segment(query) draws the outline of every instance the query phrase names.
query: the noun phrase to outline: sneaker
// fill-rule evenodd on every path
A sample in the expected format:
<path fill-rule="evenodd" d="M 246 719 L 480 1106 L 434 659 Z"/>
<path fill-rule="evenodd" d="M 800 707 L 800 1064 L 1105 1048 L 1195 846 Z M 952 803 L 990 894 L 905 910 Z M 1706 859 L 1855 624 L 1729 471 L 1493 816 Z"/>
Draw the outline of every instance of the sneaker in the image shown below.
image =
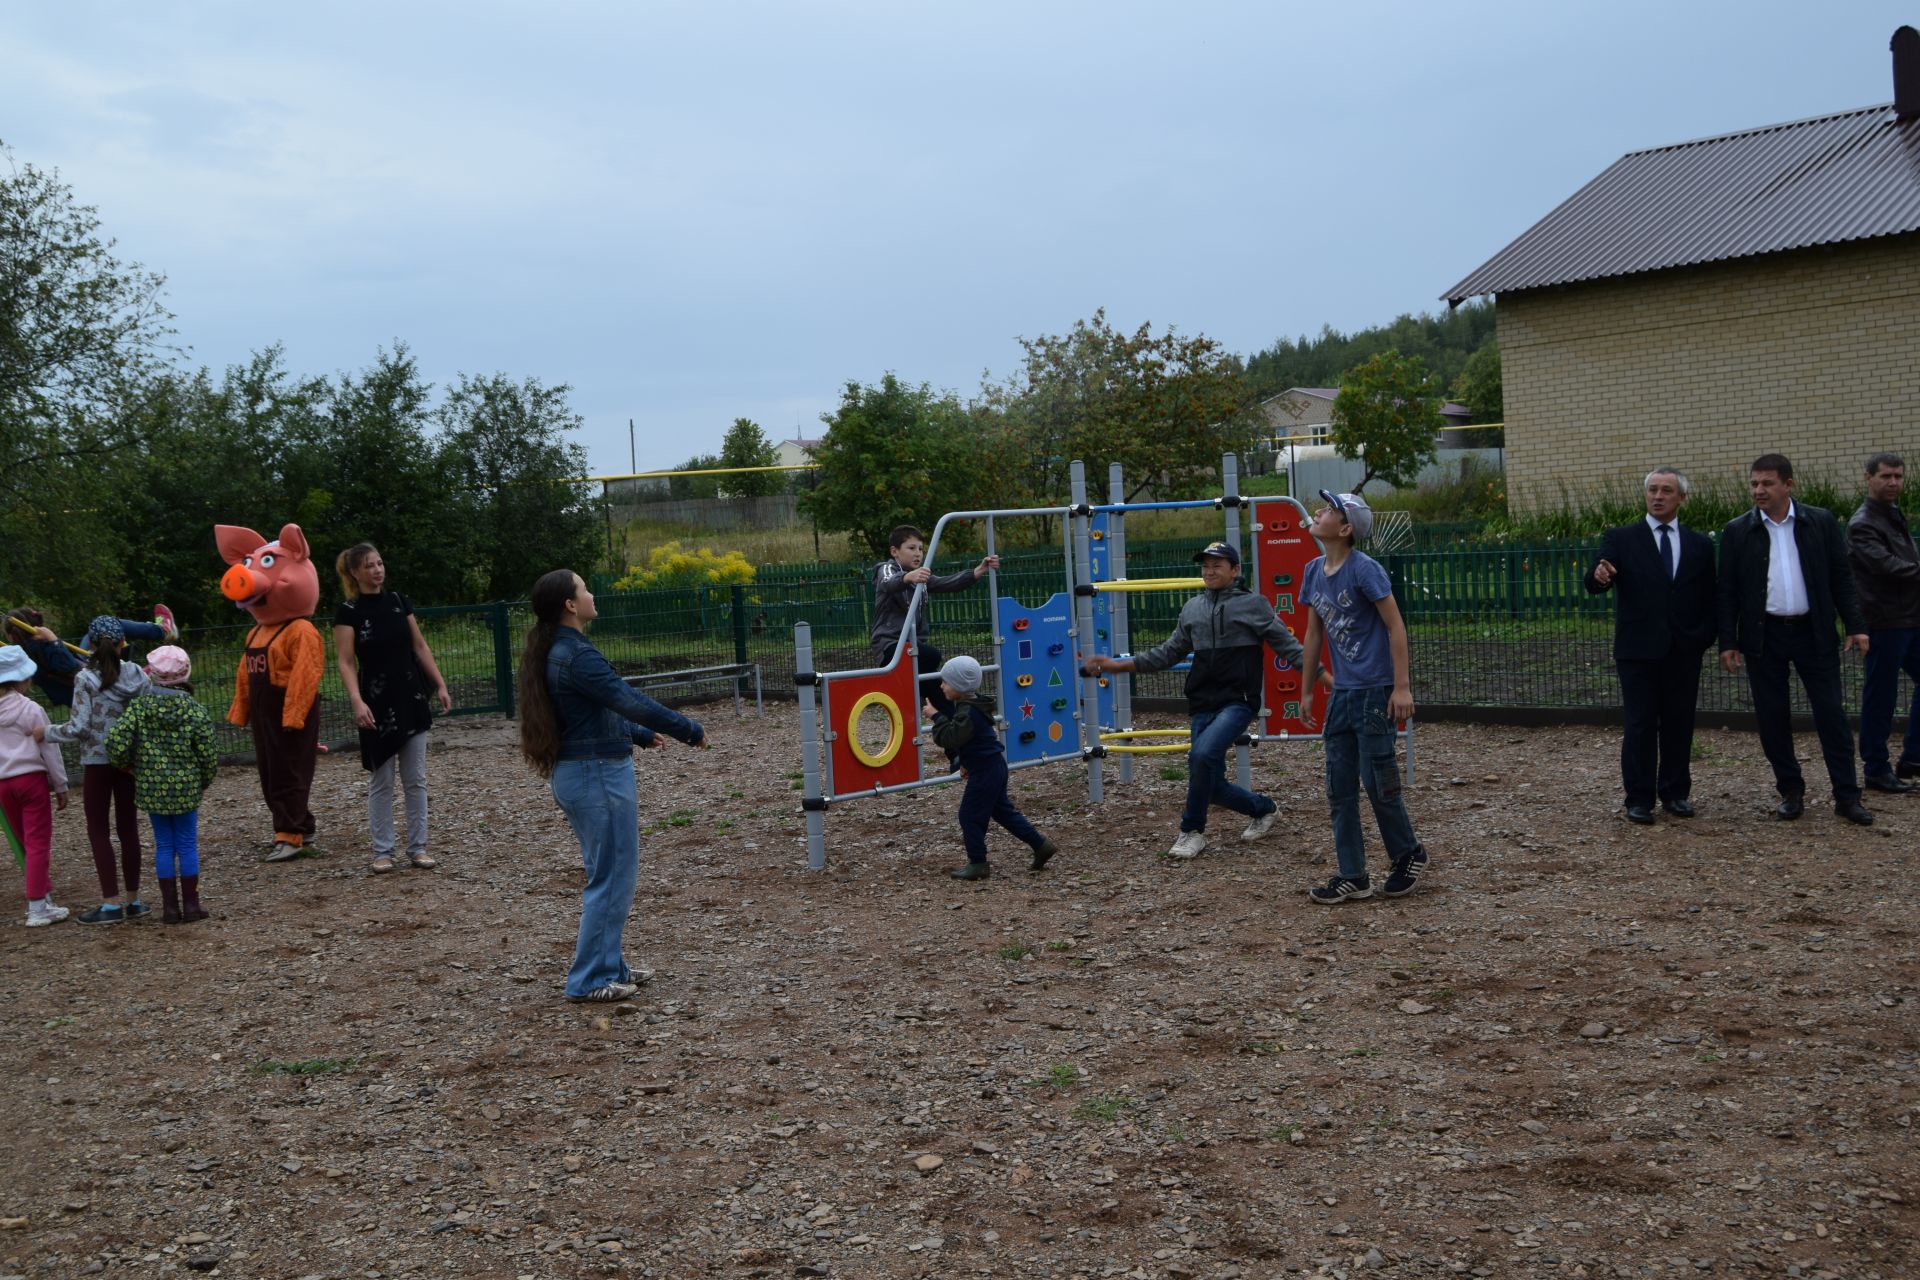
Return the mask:
<path fill-rule="evenodd" d="M 121 905 L 116 903 L 103 903 L 82 913 L 76 918 L 80 924 L 97 925 L 119 923 L 126 919 Z"/>
<path fill-rule="evenodd" d="M 131 902 L 123 905 L 123 918 L 129 921 L 145 917 L 151 914 L 151 907 L 137 898 Z"/>
<path fill-rule="evenodd" d="M 1194 858 L 1210 846 L 1205 832 L 1194 831 L 1181 833 L 1168 851 L 1168 857 L 1182 860 Z"/>
<path fill-rule="evenodd" d="M 1260 839 L 1270 831 L 1277 819 L 1277 808 L 1263 815 L 1251 819 L 1243 830 L 1240 838 L 1244 841 L 1251 842 Z"/>
<path fill-rule="evenodd" d="M 634 996 L 638 990 L 638 985 L 630 982 L 612 982 L 579 996 L 568 996 L 569 1001 L 580 1003 L 590 1002 L 605 1003 L 624 1001 Z"/>
<path fill-rule="evenodd" d="M 1310 898 L 1315 902 L 1327 905 L 1336 905 L 1346 901 L 1370 898 L 1374 892 L 1368 878 L 1349 879 L 1335 874 L 1325 886 L 1316 886 L 1309 891 Z"/>
<path fill-rule="evenodd" d="M 34 900 L 28 902 L 25 927 L 30 928 L 50 926 L 63 917 L 53 915 L 42 901 Z"/>
<path fill-rule="evenodd" d="M 164 604 L 156 604 L 153 611 L 154 615 L 154 623 L 163 629 L 167 641 L 171 642 L 178 639 L 179 632 L 174 615 L 170 608 Z"/>
<path fill-rule="evenodd" d="M 298 857 L 302 851 L 301 846 L 291 844 L 281 841 L 276 841 L 272 847 L 262 858 L 262 862 L 271 863 L 287 861 Z"/>
<path fill-rule="evenodd" d="M 1428 866 L 1430 859 L 1423 847 L 1416 846 L 1415 850 L 1394 861 L 1389 875 L 1381 889 L 1382 894 L 1387 897 L 1398 897 L 1411 893 L 1415 888 L 1418 880 Z"/>
<path fill-rule="evenodd" d="M 957 880 L 966 881 L 984 880 L 990 877 L 991 872 L 989 863 L 983 862 L 969 862 L 950 873 L 951 877 Z"/>
<path fill-rule="evenodd" d="M 1058 852 L 1057 846 L 1051 839 L 1043 838 L 1042 843 L 1033 849 L 1029 868 L 1030 872 L 1037 872 L 1042 870 L 1050 859 Z"/>
<path fill-rule="evenodd" d="M 51 922 L 60 922 L 69 918 L 70 912 L 67 908 L 55 904 L 49 895 L 38 901 L 38 905 Z M 30 907 L 36 904 L 29 903 Z"/>

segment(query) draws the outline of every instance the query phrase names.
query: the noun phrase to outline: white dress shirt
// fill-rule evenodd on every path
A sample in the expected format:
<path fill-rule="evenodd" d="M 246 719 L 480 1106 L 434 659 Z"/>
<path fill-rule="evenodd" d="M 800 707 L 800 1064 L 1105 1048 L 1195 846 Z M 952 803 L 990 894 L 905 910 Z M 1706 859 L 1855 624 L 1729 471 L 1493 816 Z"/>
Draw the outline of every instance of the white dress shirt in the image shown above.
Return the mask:
<path fill-rule="evenodd" d="M 1781 617 L 1802 617 L 1809 612 L 1810 606 L 1794 533 L 1794 524 L 1797 514 L 1797 506 L 1790 501 L 1787 519 L 1776 523 L 1763 511 L 1758 512 L 1770 542 L 1766 611 L 1769 615 Z"/>

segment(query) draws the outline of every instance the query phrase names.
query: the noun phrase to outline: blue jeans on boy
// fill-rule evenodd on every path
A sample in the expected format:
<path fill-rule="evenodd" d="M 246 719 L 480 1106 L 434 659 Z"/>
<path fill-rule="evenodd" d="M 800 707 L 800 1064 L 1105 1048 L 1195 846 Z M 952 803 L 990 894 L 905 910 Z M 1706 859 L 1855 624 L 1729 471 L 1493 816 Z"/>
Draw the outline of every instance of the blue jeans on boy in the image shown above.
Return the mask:
<path fill-rule="evenodd" d="M 1227 752 L 1252 722 L 1256 709 L 1243 702 L 1194 714 L 1190 720 L 1189 784 L 1180 827 L 1182 832 L 1205 832 L 1209 806 L 1218 805 L 1251 818 L 1263 816 L 1277 807 L 1271 799 L 1241 787 L 1228 780 Z"/>
<path fill-rule="evenodd" d="M 1391 688 L 1379 687 L 1347 690 L 1335 688 L 1329 699 L 1323 732 L 1325 779 L 1339 876 L 1356 880 L 1368 876 L 1358 802 L 1360 787 L 1364 783 L 1388 858 L 1395 861 L 1419 848 L 1402 795 L 1402 778 L 1395 752 L 1395 725 L 1387 713 Z"/>
<path fill-rule="evenodd" d="M 623 954 L 622 938 L 636 891 L 639 849 L 636 782 L 631 757 L 561 760 L 555 764 L 550 783 L 553 795 L 565 813 L 579 843 L 586 876 L 575 956 L 565 985 L 568 996 L 583 996 L 612 982 L 631 981 L 631 972 Z"/>
<path fill-rule="evenodd" d="M 992 761 L 970 765 L 958 813 L 968 862 L 985 863 L 988 857 L 986 838 L 990 822 L 996 822 L 1031 848 L 1038 848 L 1046 839 L 1013 804 L 1008 795 L 1009 771 L 1003 756 Z"/>
<path fill-rule="evenodd" d="M 198 814 L 195 810 L 176 815 L 148 814 L 154 837 L 156 876 L 161 879 L 172 879 L 178 876 L 195 876 L 199 875 L 198 836 Z"/>
<path fill-rule="evenodd" d="M 1864 673 L 1859 715 L 1859 753 L 1866 778 L 1887 777 L 1894 772 L 1889 753 L 1889 741 L 1898 692 L 1898 674 L 1904 669 L 1916 687 L 1909 711 L 1900 761 L 1920 765 L 1920 629 L 1905 628 L 1870 631 L 1870 646 L 1863 663 Z"/>

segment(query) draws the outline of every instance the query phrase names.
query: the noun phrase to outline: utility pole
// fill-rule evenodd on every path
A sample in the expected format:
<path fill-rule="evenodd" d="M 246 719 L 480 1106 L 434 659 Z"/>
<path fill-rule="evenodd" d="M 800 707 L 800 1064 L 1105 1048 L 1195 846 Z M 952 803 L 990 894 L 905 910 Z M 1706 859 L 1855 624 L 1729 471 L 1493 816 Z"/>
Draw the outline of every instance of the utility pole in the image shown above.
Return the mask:
<path fill-rule="evenodd" d="M 634 421 L 630 416 L 629 423 L 630 457 L 630 472 L 637 472 L 637 457 L 635 445 Z"/>

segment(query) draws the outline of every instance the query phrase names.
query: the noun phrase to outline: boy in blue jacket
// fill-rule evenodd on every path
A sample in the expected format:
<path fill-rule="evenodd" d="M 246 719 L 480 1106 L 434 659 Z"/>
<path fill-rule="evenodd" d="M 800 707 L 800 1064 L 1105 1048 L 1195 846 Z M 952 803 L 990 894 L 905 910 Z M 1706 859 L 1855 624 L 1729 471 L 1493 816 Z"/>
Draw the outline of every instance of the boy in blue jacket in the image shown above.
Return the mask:
<path fill-rule="evenodd" d="M 1015 808 L 1008 795 L 1009 773 L 1004 750 L 995 730 L 992 699 L 980 693 L 984 673 L 976 659 L 963 655 L 947 660 L 940 669 L 941 690 L 952 709 L 939 712 L 929 699 L 926 709 L 931 718 L 933 742 L 947 752 L 951 767 L 960 769 L 967 779 L 958 814 L 968 859 L 966 865 L 951 872 L 952 878 L 967 881 L 989 878 L 986 838 L 989 822 L 996 822 L 1033 849 L 1029 871 L 1040 872 L 1058 848 Z"/>

